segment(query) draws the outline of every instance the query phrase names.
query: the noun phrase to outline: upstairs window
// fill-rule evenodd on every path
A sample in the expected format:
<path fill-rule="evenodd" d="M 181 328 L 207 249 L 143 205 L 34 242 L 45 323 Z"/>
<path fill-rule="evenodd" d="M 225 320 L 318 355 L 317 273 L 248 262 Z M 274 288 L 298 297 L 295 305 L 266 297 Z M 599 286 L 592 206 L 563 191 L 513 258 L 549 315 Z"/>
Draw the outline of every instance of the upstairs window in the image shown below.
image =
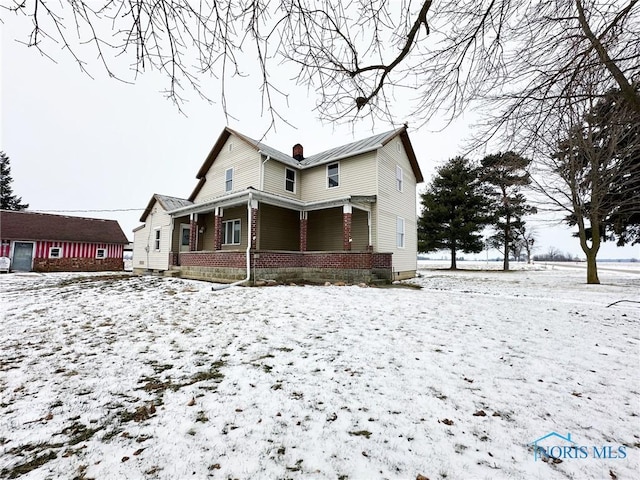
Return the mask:
<path fill-rule="evenodd" d="M 155 231 L 154 244 L 154 250 L 159 251 L 160 249 L 160 245 L 161 231 L 160 229 L 156 229 Z"/>
<path fill-rule="evenodd" d="M 233 189 L 233 179 L 234 169 L 230 168 L 226 170 L 225 175 L 225 192 L 231 192 Z"/>
<path fill-rule="evenodd" d="M 404 218 L 398 217 L 397 218 L 397 229 L 396 233 L 397 241 L 397 247 L 400 248 L 404 248 L 405 246 L 405 222 Z"/>
<path fill-rule="evenodd" d="M 293 169 L 286 168 L 285 171 L 285 190 L 292 193 L 295 193 L 295 187 L 296 173 Z"/>
<path fill-rule="evenodd" d="M 396 166 L 396 187 L 399 192 L 403 192 L 403 170 L 400 166 Z"/>
<path fill-rule="evenodd" d="M 63 252 L 62 247 L 50 247 L 49 252 L 49 258 L 55 259 L 62 258 L 63 256 Z"/>
<path fill-rule="evenodd" d="M 330 188 L 339 187 L 339 163 L 332 163 L 327 166 L 327 187 Z"/>
<path fill-rule="evenodd" d="M 224 238 L 224 244 L 229 245 L 239 245 L 241 236 L 241 220 L 239 219 L 232 220 L 223 222 Z"/>

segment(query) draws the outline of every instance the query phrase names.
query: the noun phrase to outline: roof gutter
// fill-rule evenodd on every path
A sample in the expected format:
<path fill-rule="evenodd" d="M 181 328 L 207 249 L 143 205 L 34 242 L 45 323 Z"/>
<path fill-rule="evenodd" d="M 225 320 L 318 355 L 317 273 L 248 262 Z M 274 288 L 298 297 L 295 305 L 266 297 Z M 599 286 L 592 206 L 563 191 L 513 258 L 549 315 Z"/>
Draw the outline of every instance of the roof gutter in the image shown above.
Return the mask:
<path fill-rule="evenodd" d="M 241 197 L 247 194 L 246 190 L 243 190 L 223 196 L 207 202 L 199 203 L 178 208 L 173 210 L 167 211 L 167 215 L 168 214 L 174 217 L 177 216 L 182 216 L 179 214 L 200 213 L 205 212 L 214 206 L 220 206 L 220 202 L 232 200 L 236 198 Z"/>

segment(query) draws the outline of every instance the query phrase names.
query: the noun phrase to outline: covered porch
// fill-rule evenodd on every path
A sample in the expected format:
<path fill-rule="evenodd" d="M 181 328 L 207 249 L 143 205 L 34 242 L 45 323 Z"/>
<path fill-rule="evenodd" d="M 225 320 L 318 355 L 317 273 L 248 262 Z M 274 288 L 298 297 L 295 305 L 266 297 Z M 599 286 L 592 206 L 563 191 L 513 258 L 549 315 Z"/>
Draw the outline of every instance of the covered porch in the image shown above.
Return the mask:
<path fill-rule="evenodd" d="M 352 283 L 391 279 L 391 253 L 375 253 L 371 236 L 371 215 L 375 197 L 352 197 L 310 204 L 254 190 L 248 190 L 203 204 L 193 205 L 170 212 L 173 220 L 172 244 L 169 262 L 171 270 L 182 277 L 224 282 L 243 280 L 275 280 L 281 282 L 309 282 L 340 281 Z"/>

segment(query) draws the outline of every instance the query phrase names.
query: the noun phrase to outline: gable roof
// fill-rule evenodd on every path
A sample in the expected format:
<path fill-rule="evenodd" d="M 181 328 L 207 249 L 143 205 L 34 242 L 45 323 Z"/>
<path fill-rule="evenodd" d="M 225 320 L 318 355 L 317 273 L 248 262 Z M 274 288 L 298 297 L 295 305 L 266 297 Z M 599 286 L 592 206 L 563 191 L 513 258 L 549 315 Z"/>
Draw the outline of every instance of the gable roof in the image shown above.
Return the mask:
<path fill-rule="evenodd" d="M 150 200 L 142 215 L 140 219 L 141 222 L 145 222 L 152 209 L 155 202 L 158 202 L 165 211 L 170 211 L 172 210 L 194 204 L 191 200 L 181 198 L 158 194 L 154 194 Z"/>
<path fill-rule="evenodd" d="M 407 132 L 407 125 L 397 129 L 376 135 L 338 147 L 332 148 L 306 158 L 299 162 L 291 156 L 281 152 L 276 149 L 229 128 L 225 127 L 212 148 L 196 176 L 199 181 L 193 192 L 189 197 L 189 201 L 193 201 L 203 186 L 206 180 L 206 175 L 231 134 L 243 141 L 265 156 L 298 169 L 304 169 L 351 157 L 379 149 L 399 135 L 410 162 L 417 184 L 424 181 L 418 162 Z"/>
<path fill-rule="evenodd" d="M 424 181 L 421 171 L 407 132 L 407 126 L 403 127 L 376 135 L 319 153 L 306 158 L 300 163 L 307 168 L 351 157 L 379 149 L 387 144 L 399 135 L 410 162 L 417 184 Z"/>
<path fill-rule="evenodd" d="M 121 244 L 125 244 L 129 242 L 117 221 L 101 219 L 57 215 L 26 211 L 14 211 L 0 210 L 0 235 L 3 240 L 39 240 Z"/>

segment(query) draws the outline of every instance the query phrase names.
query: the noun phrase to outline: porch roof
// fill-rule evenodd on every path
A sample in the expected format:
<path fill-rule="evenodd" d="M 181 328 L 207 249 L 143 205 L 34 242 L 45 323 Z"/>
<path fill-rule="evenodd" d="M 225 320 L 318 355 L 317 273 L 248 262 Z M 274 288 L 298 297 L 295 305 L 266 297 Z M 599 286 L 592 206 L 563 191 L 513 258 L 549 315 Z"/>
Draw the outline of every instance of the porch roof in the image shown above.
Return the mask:
<path fill-rule="evenodd" d="M 349 204 L 354 206 L 375 203 L 377 199 L 376 195 L 365 196 L 359 195 L 348 196 L 325 200 L 312 202 L 307 202 L 262 191 L 250 187 L 245 190 L 218 197 L 206 202 L 184 206 L 167 212 L 173 217 L 177 217 L 187 215 L 194 213 L 203 213 L 210 212 L 216 208 L 226 208 L 243 204 L 247 202 L 250 197 L 260 202 L 284 208 L 292 209 L 300 211 L 308 211 L 317 210 L 341 206 Z"/>

